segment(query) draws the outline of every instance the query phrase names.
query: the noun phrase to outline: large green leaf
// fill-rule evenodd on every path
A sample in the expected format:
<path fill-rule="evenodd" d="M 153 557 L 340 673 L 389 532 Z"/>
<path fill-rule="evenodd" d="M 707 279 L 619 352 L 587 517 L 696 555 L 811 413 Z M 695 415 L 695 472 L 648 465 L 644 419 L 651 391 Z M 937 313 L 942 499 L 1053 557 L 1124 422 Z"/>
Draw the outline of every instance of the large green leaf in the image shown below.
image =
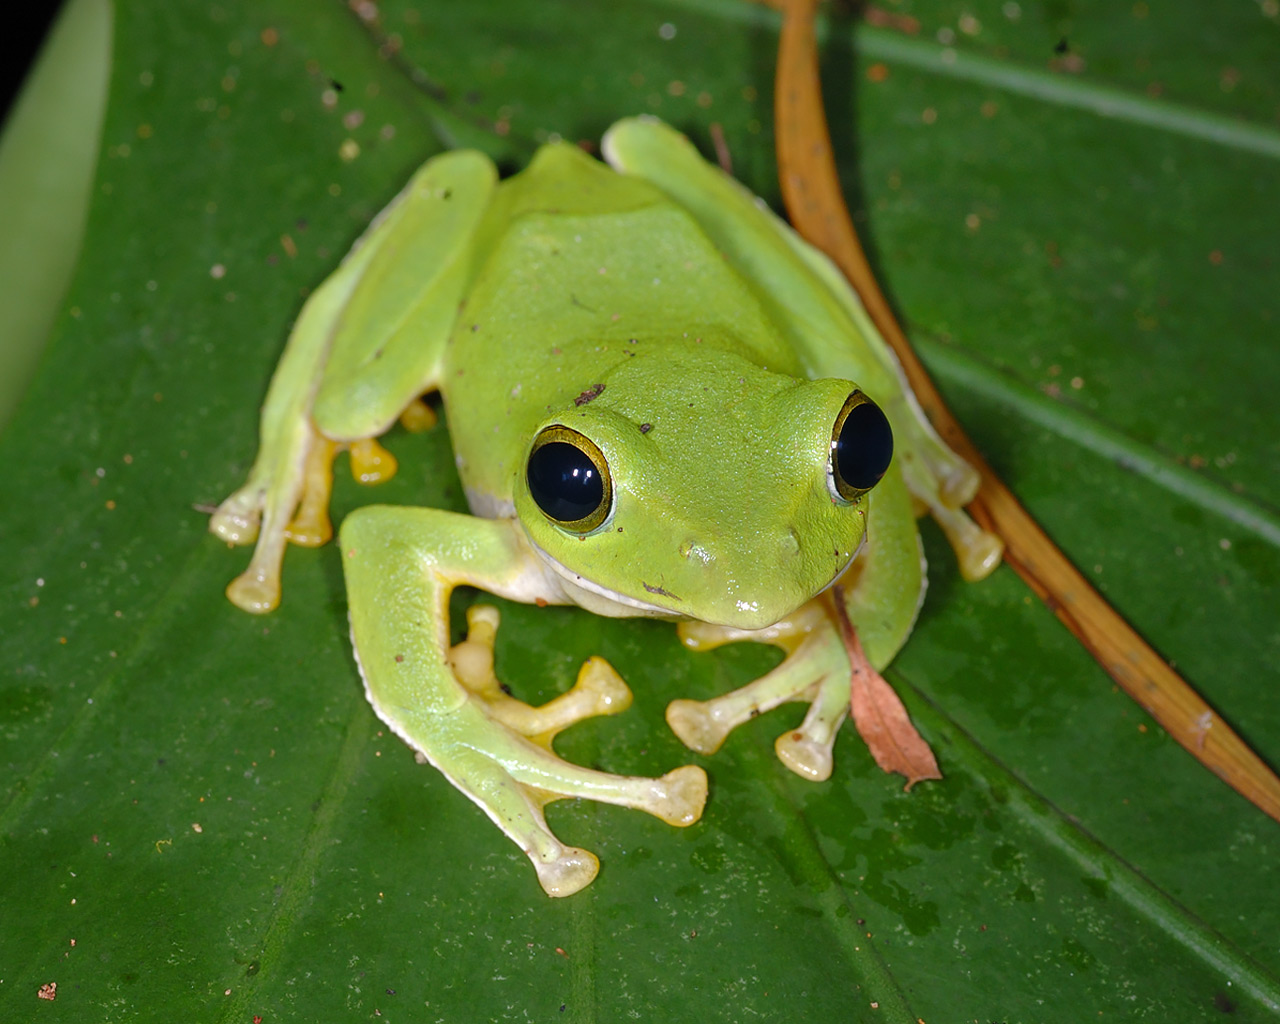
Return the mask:
<path fill-rule="evenodd" d="M 846 729 L 831 782 L 811 786 L 784 771 L 770 747 L 797 712 L 763 715 L 708 760 L 685 753 L 661 721 L 669 698 L 716 694 L 757 674 L 772 656 L 754 647 L 690 656 L 664 624 L 606 621 L 569 610 L 505 607 L 499 670 L 528 698 L 566 689 L 583 657 L 600 652 L 621 669 L 639 698 L 626 716 L 577 726 L 561 744 L 567 756 L 614 770 L 652 773 L 700 759 L 714 780 L 706 818 L 685 832 L 616 808 L 557 804 L 552 821 L 565 837 L 601 853 L 600 879 L 568 901 L 546 899 L 523 857 L 465 800 L 378 726 L 350 661 L 339 559 L 333 548 L 289 552 L 284 607 L 264 620 L 236 611 L 221 592 L 246 559 L 207 536 L 204 508 L 240 482 L 255 448 L 257 408 L 297 307 L 419 161 L 448 144 L 480 145 L 514 168 L 550 133 L 592 141 L 618 115 L 654 111 L 709 149 L 709 124 L 721 124 L 739 177 L 774 202 L 770 93 L 776 17 L 730 0 L 461 3 L 143 0 L 117 5 L 110 98 L 83 257 L 36 378 L 0 442 L 10 480 L 3 506 L 0 864 L 0 1017 L 6 1020 L 559 1020 L 1016 1021 L 1274 1019 L 1280 996 L 1280 829 L 1186 756 L 1107 678 L 1008 569 L 966 586 L 936 533 L 927 532 L 932 584 L 919 626 L 891 673 L 948 777 L 905 794 Z M 1280 761 L 1276 593 L 1280 564 L 1276 239 L 1280 226 L 1276 3 L 922 2 L 891 5 L 920 22 L 881 28 L 830 25 L 824 69 L 839 158 L 879 272 L 962 422 L 1027 505 L 1119 608 L 1273 764 Z M 462 507 L 445 434 L 390 437 L 404 469 L 378 499 Z M 370 496 L 340 482 L 339 513 Z"/>

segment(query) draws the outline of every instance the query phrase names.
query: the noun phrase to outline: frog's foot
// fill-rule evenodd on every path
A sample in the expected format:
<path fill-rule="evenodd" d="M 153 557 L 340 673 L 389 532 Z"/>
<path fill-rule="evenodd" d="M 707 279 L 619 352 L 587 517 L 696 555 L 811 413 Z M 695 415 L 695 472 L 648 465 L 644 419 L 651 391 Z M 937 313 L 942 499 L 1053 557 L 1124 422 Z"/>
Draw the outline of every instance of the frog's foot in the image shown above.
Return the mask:
<path fill-rule="evenodd" d="M 966 505 L 976 496 L 981 484 L 980 475 L 972 466 L 942 441 L 915 400 L 914 394 L 908 389 L 905 394 L 914 413 L 911 434 L 919 433 L 915 450 L 932 481 L 937 501 L 942 507 L 957 509 Z"/>
<path fill-rule="evenodd" d="M 333 460 L 341 447 L 323 436 L 317 436 L 311 446 L 304 467 L 301 493 L 295 513 L 285 530 L 285 539 L 300 546 L 313 547 L 321 546 L 333 537 L 333 529 L 329 514 L 329 508 L 333 479 Z"/>
<path fill-rule="evenodd" d="M 349 450 L 351 473 L 356 482 L 367 485 L 374 485 L 390 479 L 394 476 L 398 468 L 398 463 L 394 456 L 373 438 L 369 437 L 351 441 L 347 446 Z"/>
<path fill-rule="evenodd" d="M 498 608 L 478 603 L 467 610 L 467 639 L 450 649 L 448 662 L 459 682 L 485 703 L 491 716 L 509 728 L 549 749 L 556 735 L 573 724 L 591 717 L 617 714 L 627 709 L 632 701 L 632 693 L 618 674 L 603 658 L 592 657 L 582 665 L 575 684 L 571 689 L 539 707 L 533 707 L 509 695 L 494 674 L 494 644 L 500 620 Z"/>
<path fill-rule="evenodd" d="M 796 774 L 812 781 L 825 781 L 831 776 L 833 765 L 833 749 L 836 737 L 850 709 L 850 678 L 844 665 L 840 664 L 829 671 L 813 689 L 808 713 L 799 727 L 778 737 L 775 742 L 776 755 L 784 765 Z M 815 637 L 814 643 L 822 643 Z M 815 653 L 815 659 L 821 658 Z"/>
<path fill-rule="evenodd" d="M 961 474 L 941 475 L 950 469 L 927 457 L 917 458 L 908 453 L 903 456 L 902 473 L 918 515 L 927 510 L 943 531 L 955 553 L 963 578 L 969 581 L 976 581 L 986 577 L 998 566 L 1003 555 L 1004 545 L 999 537 L 981 528 L 961 507 L 974 497 L 980 478 L 972 468 L 944 448 L 956 462 L 950 468 L 961 467 L 968 472 Z"/>
<path fill-rule="evenodd" d="M 544 890 L 552 896 L 568 896 L 591 882 L 598 870 L 598 861 L 591 852 L 562 844 L 548 827 L 542 810 L 548 802 L 578 796 L 643 810 L 675 826 L 688 826 L 700 818 L 707 795 L 707 779 L 701 768 L 686 765 L 658 778 L 617 776 L 572 765 L 555 754 L 550 744 L 558 732 L 585 718 L 619 713 L 631 704 L 631 691 L 603 658 L 591 658 L 582 666 L 573 689 L 536 708 L 507 695 L 493 672 L 493 649 L 500 618 L 497 608 L 477 604 L 467 611 L 468 637 L 450 649 L 447 664 L 472 698 L 458 712 L 470 725 L 455 749 L 466 747 L 465 755 L 439 759 L 418 751 L 418 761 L 433 763 L 488 814 L 531 860 Z"/>
<path fill-rule="evenodd" d="M 680 631 L 686 645 L 704 649 L 734 640 L 749 639 L 777 644 L 789 652 L 778 668 L 739 689 L 708 701 L 675 700 L 666 708 L 668 725 L 685 744 L 699 753 L 713 754 L 735 727 L 788 701 L 809 701 L 811 706 L 802 724 L 778 737 L 774 748 L 781 762 L 801 777 L 819 782 L 828 778 L 832 769 L 832 746 L 850 706 L 850 679 L 848 663 L 837 634 L 821 627 L 823 617 L 805 607 L 789 623 L 754 632 L 728 631 L 698 623 Z"/>
<path fill-rule="evenodd" d="M 333 461 L 340 450 L 349 450 L 352 476 L 360 483 L 373 484 L 389 479 L 397 470 L 396 459 L 371 437 L 347 443 L 334 442 L 307 425 L 280 452 L 268 451 L 253 468 L 249 481 L 221 504 L 210 520 L 210 531 L 231 545 L 257 544 L 248 568 L 225 588 L 228 599 L 243 610 L 255 613 L 267 613 L 279 605 L 283 556 L 288 541 L 303 547 L 320 547 L 334 536 L 329 510 L 333 481 Z"/>
<path fill-rule="evenodd" d="M 961 509 L 941 506 L 929 509 L 932 516 L 944 533 L 955 553 L 963 578 L 971 582 L 983 579 L 998 566 L 1003 556 L 1004 544 L 998 536 L 979 527 L 970 516 Z"/>
<path fill-rule="evenodd" d="M 327 511 L 332 481 L 332 462 L 337 446 L 304 423 L 277 444 L 264 449 L 255 463 L 247 483 L 225 500 L 211 518 L 209 530 L 229 544 L 242 545 L 257 542 L 249 567 L 226 587 L 227 598 L 245 611 L 264 614 L 279 604 L 281 564 L 287 541 L 308 545 L 322 544 L 333 534 Z"/>
<path fill-rule="evenodd" d="M 436 412 L 420 397 L 412 400 L 401 413 L 399 420 L 402 427 L 410 433 L 420 433 L 431 429 L 439 422 Z"/>
<path fill-rule="evenodd" d="M 264 497 L 263 490 L 251 477 L 249 482 L 234 492 L 220 503 L 210 520 L 209 530 L 228 544 L 237 546 L 251 544 L 258 538 Z"/>
<path fill-rule="evenodd" d="M 615 775 L 567 763 L 547 747 L 520 734 L 493 715 L 485 700 L 471 699 L 433 727 L 432 751 L 417 749 L 418 763 L 430 763 L 471 799 L 527 854 L 543 888 L 551 896 L 568 896 L 589 884 L 598 872 L 598 859 L 589 851 L 563 844 L 548 827 L 543 812 L 545 805 L 558 799 L 583 798 L 645 811 L 676 827 L 690 826 L 701 817 L 707 794 L 707 777 L 701 768 L 687 764 L 656 778 Z M 412 737 L 380 708 L 378 713 L 416 749 Z"/>

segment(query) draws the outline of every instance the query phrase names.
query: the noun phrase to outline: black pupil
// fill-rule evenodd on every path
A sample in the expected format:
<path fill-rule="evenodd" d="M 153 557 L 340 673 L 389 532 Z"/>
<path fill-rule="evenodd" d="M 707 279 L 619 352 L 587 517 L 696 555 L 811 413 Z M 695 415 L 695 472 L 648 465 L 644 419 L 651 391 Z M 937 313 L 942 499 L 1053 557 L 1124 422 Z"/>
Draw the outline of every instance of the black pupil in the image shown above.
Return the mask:
<path fill-rule="evenodd" d="M 599 472 L 590 457 L 575 445 L 565 442 L 554 441 L 540 446 L 530 457 L 527 469 L 527 479 L 530 493 L 541 510 L 552 520 L 563 523 L 570 523 L 586 518 L 597 510 L 604 498 L 604 486 Z"/>
<path fill-rule="evenodd" d="M 867 401 L 853 408 L 846 417 L 836 443 L 835 460 L 840 476 L 850 487 L 860 490 L 870 489 L 882 478 L 890 463 L 893 451 L 893 439 L 890 424 L 881 409 L 873 402 Z"/>

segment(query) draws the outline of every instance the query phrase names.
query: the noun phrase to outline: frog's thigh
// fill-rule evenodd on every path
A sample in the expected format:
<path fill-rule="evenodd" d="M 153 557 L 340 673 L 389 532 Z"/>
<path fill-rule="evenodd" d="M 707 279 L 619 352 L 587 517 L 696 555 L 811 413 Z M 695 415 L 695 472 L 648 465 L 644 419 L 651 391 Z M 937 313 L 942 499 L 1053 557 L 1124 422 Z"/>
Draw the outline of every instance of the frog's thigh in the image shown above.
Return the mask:
<path fill-rule="evenodd" d="M 542 811 L 546 803 L 559 798 L 580 797 L 642 809 L 676 825 L 692 824 L 700 816 L 706 793 L 706 779 L 700 768 L 685 766 L 656 779 L 618 776 L 574 766 L 516 730 L 457 678 L 449 667 L 448 595 L 456 585 L 471 585 L 514 600 L 561 600 L 549 586 L 517 523 L 511 520 L 484 520 L 437 510 L 371 506 L 357 511 L 344 522 L 340 539 L 347 582 L 353 643 L 369 699 L 381 719 L 482 809 L 529 856 L 547 893 L 567 896 L 591 882 L 599 866 L 593 854 L 561 844 L 548 829 Z"/>
<path fill-rule="evenodd" d="M 418 171 L 390 210 L 370 226 L 361 245 L 372 250 L 348 299 L 334 321 L 330 349 L 314 404 L 313 416 L 319 429 L 334 440 L 349 441 L 382 434 L 418 394 L 436 387 L 444 350 L 469 281 L 476 234 L 496 187 L 496 170 L 489 158 L 475 151 L 457 151 L 432 159 Z"/>

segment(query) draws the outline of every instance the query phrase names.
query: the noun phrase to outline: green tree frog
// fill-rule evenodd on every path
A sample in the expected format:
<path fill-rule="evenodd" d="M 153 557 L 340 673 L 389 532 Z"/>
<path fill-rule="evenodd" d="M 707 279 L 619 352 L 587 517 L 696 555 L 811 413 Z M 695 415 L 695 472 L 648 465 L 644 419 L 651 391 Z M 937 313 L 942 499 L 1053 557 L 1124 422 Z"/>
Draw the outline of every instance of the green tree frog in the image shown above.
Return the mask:
<path fill-rule="evenodd" d="M 229 543 L 258 543 L 251 564 L 227 589 L 233 603 L 255 613 L 277 606 L 285 541 L 320 544 L 330 536 L 327 509 L 333 453 L 347 447 L 357 476 L 376 481 L 395 467 L 374 439 L 400 419 L 411 427 L 431 422 L 422 394 L 439 391 L 472 516 L 428 508 L 369 506 L 346 518 L 340 536 L 354 650 L 368 698 L 386 724 L 481 808 L 528 855 L 547 894 L 564 897 L 590 883 L 599 868 L 594 854 L 562 844 L 547 827 L 542 808 L 556 798 L 585 798 L 641 809 L 681 827 L 700 818 L 708 789 L 703 768 L 686 764 L 656 779 L 618 776 L 567 763 L 551 747 L 556 733 L 584 718 L 622 711 L 632 696 L 611 665 L 592 657 L 571 690 L 537 708 L 506 694 L 492 671 L 497 610 L 475 606 L 464 642 L 450 646 L 449 595 L 460 584 L 522 602 L 577 605 L 604 616 L 652 616 L 675 620 L 692 650 L 744 639 L 775 644 L 787 653 L 776 670 L 732 693 L 704 703 L 677 699 L 666 711 L 671 728 L 695 752 L 713 753 L 735 726 L 786 701 L 809 701 L 808 715 L 775 746 L 784 765 L 808 779 L 828 778 L 835 735 L 850 710 L 851 648 L 837 620 L 851 625 L 872 667 L 887 665 L 911 631 L 926 581 L 914 514 L 927 508 L 952 540 L 967 576 L 977 578 L 999 561 L 1001 547 L 960 509 L 976 491 L 976 474 L 934 434 L 852 291 L 831 264 L 674 130 L 651 118 L 613 125 L 602 142 L 609 167 L 567 143 L 546 144 L 523 172 L 501 183 L 485 155 L 459 150 L 428 160 L 304 306 L 270 386 L 261 419 L 261 448 L 246 484 L 220 505 L 210 529 Z"/>

